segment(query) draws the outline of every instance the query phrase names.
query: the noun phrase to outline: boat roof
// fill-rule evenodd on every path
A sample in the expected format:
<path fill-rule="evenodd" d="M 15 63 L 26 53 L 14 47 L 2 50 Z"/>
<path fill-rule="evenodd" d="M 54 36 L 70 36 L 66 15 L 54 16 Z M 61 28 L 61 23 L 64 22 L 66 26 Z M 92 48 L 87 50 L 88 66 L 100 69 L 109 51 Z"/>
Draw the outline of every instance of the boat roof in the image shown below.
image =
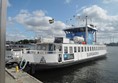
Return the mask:
<path fill-rule="evenodd" d="M 64 29 L 65 33 L 66 31 L 69 32 L 75 32 L 73 33 L 78 32 L 85 32 L 86 31 L 86 27 L 76 27 L 72 28 Z M 97 29 L 88 25 L 87 28 L 88 26 L 88 31 L 97 31 Z"/>

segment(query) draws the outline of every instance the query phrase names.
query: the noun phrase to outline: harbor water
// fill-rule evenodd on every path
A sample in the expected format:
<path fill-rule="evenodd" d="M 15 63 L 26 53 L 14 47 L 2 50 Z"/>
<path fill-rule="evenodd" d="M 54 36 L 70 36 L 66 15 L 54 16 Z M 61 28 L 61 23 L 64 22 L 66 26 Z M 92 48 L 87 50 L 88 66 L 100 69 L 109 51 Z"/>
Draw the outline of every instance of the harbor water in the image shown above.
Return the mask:
<path fill-rule="evenodd" d="M 33 76 L 45 83 L 118 83 L 118 47 L 108 47 L 107 49 L 108 53 L 106 58 L 101 59 L 89 62 L 79 64 L 64 68 L 51 70 L 45 71 L 37 71 Z"/>

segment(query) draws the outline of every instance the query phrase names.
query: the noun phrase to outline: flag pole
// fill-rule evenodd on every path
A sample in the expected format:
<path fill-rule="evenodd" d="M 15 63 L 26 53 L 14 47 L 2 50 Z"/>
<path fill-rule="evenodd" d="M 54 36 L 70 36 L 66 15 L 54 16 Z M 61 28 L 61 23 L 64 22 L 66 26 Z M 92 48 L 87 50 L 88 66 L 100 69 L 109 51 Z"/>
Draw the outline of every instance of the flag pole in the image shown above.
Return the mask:
<path fill-rule="evenodd" d="M 86 35 L 86 44 L 88 44 L 88 31 L 87 20 L 87 15 L 86 18 L 86 26 L 84 27 L 86 27 L 85 31 Z"/>

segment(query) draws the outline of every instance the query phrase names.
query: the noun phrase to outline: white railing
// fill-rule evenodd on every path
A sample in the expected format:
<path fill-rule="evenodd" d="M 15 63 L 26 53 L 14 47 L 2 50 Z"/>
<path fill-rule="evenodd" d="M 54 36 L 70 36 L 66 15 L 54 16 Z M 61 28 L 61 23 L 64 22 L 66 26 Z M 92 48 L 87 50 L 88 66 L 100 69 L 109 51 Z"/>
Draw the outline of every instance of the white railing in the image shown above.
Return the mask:
<path fill-rule="evenodd" d="M 48 51 L 38 50 L 26 50 L 26 52 L 24 53 L 31 54 L 58 54 L 63 52 L 52 51 Z"/>

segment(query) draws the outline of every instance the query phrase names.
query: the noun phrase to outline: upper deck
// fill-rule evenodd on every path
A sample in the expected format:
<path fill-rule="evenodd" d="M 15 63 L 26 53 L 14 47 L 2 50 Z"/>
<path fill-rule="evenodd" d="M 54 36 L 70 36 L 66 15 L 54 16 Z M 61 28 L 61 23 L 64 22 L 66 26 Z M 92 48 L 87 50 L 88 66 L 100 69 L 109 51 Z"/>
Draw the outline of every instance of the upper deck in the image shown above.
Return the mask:
<path fill-rule="evenodd" d="M 74 33 L 81 32 L 85 32 L 85 27 L 76 27 L 72 28 L 64 29 L 65 33 L 67 32 Z M 93 32 L 97 31 L 97 29 L 92 27 L 88 25 L 88 30 L 89 32 Z"/>
<path fill-rule="evenodd" d="M 70 40 L 73 40 L 74 37 L 76 36 L 78 36 L 78 37 L 83 37 L 84 38 L 84 40 L 86 42 L 86 44 L 93 44 L 93 42 L 96 42 L 96 31 L 98 30 L 93 25 L 87 25 L 87 27 L 74 27 L 74 28 L 68 28 L 68 29 L 64 29 L 65 34 L 66 33 L 66 38 L 69 38 Z M 86 28 L 87 28 L 87 33 L 86 33 Z M 86 41 L 86 38 L 87 38 L 87 41 Z M 86 35 L 87 34 L 87 35 Z M 87 36 L 87 37 L 86 36 Z"/>

